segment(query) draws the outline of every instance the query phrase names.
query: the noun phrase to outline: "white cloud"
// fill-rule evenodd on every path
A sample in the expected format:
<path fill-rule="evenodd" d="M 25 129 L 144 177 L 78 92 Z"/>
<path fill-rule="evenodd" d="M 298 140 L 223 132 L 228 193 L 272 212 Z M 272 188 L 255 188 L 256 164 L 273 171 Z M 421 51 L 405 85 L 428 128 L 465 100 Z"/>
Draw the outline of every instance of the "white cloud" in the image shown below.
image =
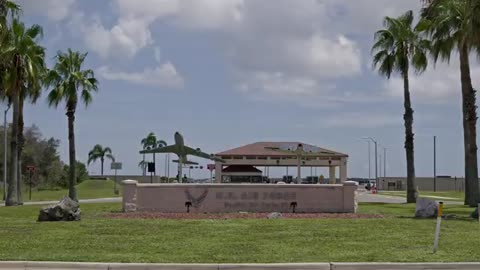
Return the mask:
<path fill-rule="evenodd" d="M 151 29 L 160 23 L 167 25 L 181 31 L 207 31 L 214 34 L 210 36 L 224 56 L 225 62 L 234 75 L 234 84 L 248 96 L 257 99 L 293 100 L 302 104 L 339 104 L 347 102 L 373 102 L 388 96 L 396 98 L 403 97 L 403 85 L 400 79 L 393 78 L 385 84 L 386 93 L 369 90 L 366 95 L 351 95 L 352 89 L 345 89 L 337 86 L 345 79 L 352 82 L 361 75 L 366 66 L 370 67 L 371 57 L 368 52 L 374 31 L 382 27 L 383 16 L 397 16 L 410 9 L 418 10 L 421 1 L 413 0 L 384 0 L 381 4 L 376 0 L 351 1 L 347 0 L 303 0 L 299 1 L 281 0 L 264 1 L 246 0 L 114 0 L 112 6 L 118 17 L 112 27 L 107 27 L 99 20 L 77 20 L 87 47 L 104 58 L 115 57 L 131 58 L 145 48 L 153 49 L 153 55 L 159 64 L 163 60 L 160 47 L 153 38 Z M 458 92 L 458 70 L 454 67 L 443 68 L 440 64 L 436 71 L 428 71 L 420 77 L 411 76 L 412 96 L 424 101 L 447 99 Z"/>
<path fill-rule="evenodd" d="M 308 78 L 303 78 L 299 77 L 295 78 L 290 78 L 279 72 L 277 73 L 258 72 L 253 74 L 243 75 L 246 77 L 244 82 L 238 85 L 238 89 L 242 92 L 252 94 L 252 93 L 257 94 L 273 95 L 273 97 L 279 96 L 295 96 L 299 95 L 304 96 L 311 96 L 316 94 L 319 90 L 319 86 L 316 80 Z"/>
<path fill-rule="evenodd" d="M 149 28 L 147 26 L 150 22 L 146 20 L 139 20 L 128 18 L 122 18 L 118 23 L 110 29 L 106 29 L 99 21 L 85 22 L 85 17 L 80 15 L 76 22 L 79 27 L 86 45 L 89 49 L 99 54 L 102 58 L 115 57 L 120 57 L 132 58 L 143 48 L 152 44 L 153 42 Z"/>
<path fill-rule="evenodd" d="M 241 20 L 242 16 L 242 8 L 244 0 L 151 0 L 138 0 L 134 1 L 128 0 L 116 0 L 113 4 L 123 18 L 132 18 L 141 19 L 145 18 L 156 19 L 168 19 L 170 23 L 186 28 L 206 30 L 217 30 L 223 28 L 227 25 L 235 22 Z"/>
<path fill-rule="evenodd" d="M 124 81 L 129 82 L 133 84 L 145 85 L 150 86 L 172 88 L 182 88 L 184 84 L 184 80 L 180 74 L 177 71 L 173 64 L 167 62 L 153 69 L 149 68 L 145 68 L 142 72 L 134 72 L 114 71 L 109 67 L 105 66 L 101 67 L 97 70 L 98 74 L 103 78 L 109 80 Z"/>
<path fill-rule="evenodd" d="M 69 16 L 73 10 L 73 5 L 74 7 L 75 0 L 36 0 L 32 1 L 24 0 L 18 0 L 14 1 L 21 5 L 23 11 L 27 14 L 38 14 L 43 15 L 47 17 L 51 20 L 56 22 L 63 20 Z"/>

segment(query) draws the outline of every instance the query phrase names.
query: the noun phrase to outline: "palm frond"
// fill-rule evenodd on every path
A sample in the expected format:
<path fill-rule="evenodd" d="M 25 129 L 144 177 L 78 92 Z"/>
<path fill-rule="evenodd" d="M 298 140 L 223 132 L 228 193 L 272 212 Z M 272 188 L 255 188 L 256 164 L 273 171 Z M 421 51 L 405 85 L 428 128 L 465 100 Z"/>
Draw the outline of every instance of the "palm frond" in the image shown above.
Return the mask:
<path fill-rule="evenodd" d="M 109 159 L 113 162 L 115 162 L 115 157 L 111 154 L 107 154 L 105 157 Z"/>

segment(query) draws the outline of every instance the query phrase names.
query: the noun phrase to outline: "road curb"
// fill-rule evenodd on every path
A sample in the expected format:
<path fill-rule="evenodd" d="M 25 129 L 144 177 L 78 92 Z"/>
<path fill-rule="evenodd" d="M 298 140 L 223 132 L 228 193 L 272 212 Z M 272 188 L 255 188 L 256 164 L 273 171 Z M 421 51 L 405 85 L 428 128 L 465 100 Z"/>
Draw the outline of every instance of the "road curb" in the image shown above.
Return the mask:
<path fill-rule="evenodd" d="M 50 262 L 28 261 L 0 261 L 0 270 L 42 270 L 46 269 L 53 270 L 83 270 L 87 269 L 96 270 L 183 270 L 191 269 L 196 270 L 256 270 L 265 269 L 272 270 L 281 269 L 310 270 L 401 270 L 476 270 L 480 269 L 480 263 L 294 263 L 254 264 L 172 264 L 150 263 L 102 263 L 64 262 Z"/>
<path fill-rule="evenodd" d="M 441 270 L 476 270 L 480 269 L 480 263 L 331 263 L 331 270 Z"/>

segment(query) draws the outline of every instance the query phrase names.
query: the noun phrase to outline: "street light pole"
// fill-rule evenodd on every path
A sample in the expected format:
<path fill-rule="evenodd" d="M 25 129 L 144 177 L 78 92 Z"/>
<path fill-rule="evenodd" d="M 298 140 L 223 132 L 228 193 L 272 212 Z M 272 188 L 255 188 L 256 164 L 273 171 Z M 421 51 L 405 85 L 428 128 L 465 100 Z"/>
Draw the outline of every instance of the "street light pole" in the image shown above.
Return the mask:
<path fill-rule="evenodd" d="M 377 141 L 370 137 L 363 138 L 369 140 L 373 142 L 375 146 L 375 174 L 376 186 L 378 190 L 379 185 L 378 180 L 378 166 L 377 168 L 378 163 L 377 158 L 378 158 L 377 145 Z"/>
<path fill-rule="evenodd" d="M 368 178 L 370 182 L 371 179 L 371 151 L 370 142 L 371 144 L 370 140 L 367 141 L 368 145 Z"/>
<path fill-rule="evenodd" d="M 436 192 L 436 185 L 437 187 L 436 182 L 436 136 L 434 136 L 433 139 L 433 156 L 434 154 L 433 159 L 434 162 L 433 166 L 434 182 L 434 192 Z"/>
<path fill-rule="evenodd" d="M 7 119 L 7 113 L 10 108 L 10 104 L 8 104 L 7 108 L 4 112 L 4 159 L 3 181 L 4 183 L 3 188 L 4 188 L 3 197 L 4 201 L 6 201 L 7 193 L 7 188 L 6 184 L 7 178 L 7 138 L 8 134 Z"/>

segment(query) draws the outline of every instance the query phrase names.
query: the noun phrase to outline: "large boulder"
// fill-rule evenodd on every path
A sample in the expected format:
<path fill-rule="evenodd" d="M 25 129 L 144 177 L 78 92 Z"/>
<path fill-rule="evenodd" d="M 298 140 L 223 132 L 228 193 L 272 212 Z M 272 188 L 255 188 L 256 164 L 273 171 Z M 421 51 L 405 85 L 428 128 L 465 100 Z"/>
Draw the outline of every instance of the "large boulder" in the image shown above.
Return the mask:
<path fill-rule="evenodd" d="M 438 207 L 438 203 L 435 201 L 429 199 L 423 198 L 418 198 L 416 202 L 415 217 L 420 218 L 433 218 L 437 216 Z"/>
<path fill-rule="evenodd" d="M 472 214 L 472 217 L 476 219 L 480 218 L 479 217 L 479 209 L 478 206 Z"/>
<path fill-rule="evenodd" d="M 81 212 L 79 207 L 79 203 L 71 199 L 66 195 L 60 202 L 54 205 L 48 206 L 41 209 L 39 213 L 38 220 L 39 222 L 46 221 L 76 221 L 80 220 L 80 214 Z"/>

